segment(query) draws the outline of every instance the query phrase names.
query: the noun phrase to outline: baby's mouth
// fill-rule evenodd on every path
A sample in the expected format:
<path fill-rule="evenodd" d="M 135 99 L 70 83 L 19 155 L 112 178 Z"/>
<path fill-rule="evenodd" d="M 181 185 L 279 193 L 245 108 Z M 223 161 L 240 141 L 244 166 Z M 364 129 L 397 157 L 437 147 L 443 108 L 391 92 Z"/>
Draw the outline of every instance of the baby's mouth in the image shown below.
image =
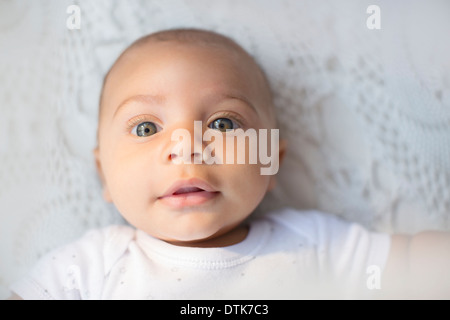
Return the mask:
<path fill-rule="evenodd" d="M 173 195 L 177 195 L 190 193 L 201 192 L 206 191 L 202 189 L 197 187 L 182 187 L 173 193 Z"/>
<path fill-rule="evenodd" d="M 220 192 L 215 190 L 214 188 L 207 183 L 201 180 L 193 178 L 194 179 L 184 180 L 178 181 L 172 185 L 164 195 L 158 198 L 162 203 L 172 208 L 179 209 L 179 208 L 197 206 L 203 204 L 212 199 L 216 197 Z"/>

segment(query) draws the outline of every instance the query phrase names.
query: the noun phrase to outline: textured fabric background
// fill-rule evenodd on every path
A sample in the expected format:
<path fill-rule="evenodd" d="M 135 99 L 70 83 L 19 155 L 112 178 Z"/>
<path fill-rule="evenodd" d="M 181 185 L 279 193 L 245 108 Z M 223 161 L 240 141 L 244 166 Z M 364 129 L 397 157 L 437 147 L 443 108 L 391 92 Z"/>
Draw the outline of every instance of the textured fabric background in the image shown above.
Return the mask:
<path fill-rule="evenodd" d="M 95 144 L 98 99 L 103 76 L 119 53 L 139 36 L 162 29 L 178 27 L 199 27 L 218 31 L 235 39 L 255 57 L 267 72 L 275 91 L 277 111 L 282 133 L 290 142 L 287 158 L 280 171 L 278 188 L 261 204 L 259 212 L 285 205 L 301 208 L 317 208 L 361 223 L 371 229 L 386 232 L 415 232 L 426 229 L 450 230 L 450 3 L 444 0 L 424 1 L 403 1 L 223 0 L 217 1 L 199 0 L 139 1 L 0 0 L 0 298 L 8 295 L 7 285 L 22 275 L 44 252 L 78 237 L 89 228 L 122 222 L 116 210 L 103 202 L 92 155 Z M 367 6 L 377 4 L 381 10 L 381 30 L 371 30 L 366 27 Z M 81 29 L 69 30 L 66 25 L 68 5 L 77 4 L 81 10 Z"/>

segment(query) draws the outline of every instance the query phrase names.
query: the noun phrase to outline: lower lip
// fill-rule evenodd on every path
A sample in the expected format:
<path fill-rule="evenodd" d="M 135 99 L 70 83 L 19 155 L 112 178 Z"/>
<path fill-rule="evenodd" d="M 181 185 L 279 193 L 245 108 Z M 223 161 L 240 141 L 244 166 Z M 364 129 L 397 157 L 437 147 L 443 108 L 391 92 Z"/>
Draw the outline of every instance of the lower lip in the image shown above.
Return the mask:
<path fill-rule="evenodd" d="M 194 192 L 175 195 L 165 196 L 158 199 L 163 203 L 168 206 L 174 208 L 180 208 L 200 205 L 212 199 L 217 196 L 218 192 L 199 191 L 201 192 Z"/>

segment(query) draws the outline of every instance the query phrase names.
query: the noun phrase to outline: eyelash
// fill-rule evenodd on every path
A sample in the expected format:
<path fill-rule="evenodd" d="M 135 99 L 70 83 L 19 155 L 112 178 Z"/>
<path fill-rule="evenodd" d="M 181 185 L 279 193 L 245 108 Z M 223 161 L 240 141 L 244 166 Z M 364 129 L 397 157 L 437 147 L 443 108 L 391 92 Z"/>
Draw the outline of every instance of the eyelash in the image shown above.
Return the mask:
<path fill-rule="evenodd" d="M 225 112 L 218 112 L 208 119 L 207 126 L 217 119 L 224 118 L 228 118 L 238 124 L 239 128 L 244 128 L 247 123 L 244 118 L 237 114 L 233 112 L 223 111 Z M 159 124 L 160 122 L 156 120 L 154 116 L 148 115 L 140 115 L 128 120 L 126 128 L 127 132 L 131 132 L 135 127 L 142 123 L 147 122 L 152 122 L 160 128 L 162 127 Z"/>
<path fill-rule="evenodd" d="M 208 126 L 213 122 L 218 119 L 223 118 L 228 118 L 238 124 L 239 128 L 243 128 L 246 127 L 246 122 L 244 118 L 243 118 L 239 115 L 233 112 L 223 111 L 225 112 L 220 112 L 216 114 L 213 115 L 208 121 L 207 126 Z"/>
<path fill-rule="evenodd" d="M 130 133 L 131 133 L 132 130 L 140 124 L 144 123 L 145 122 L 150 122 L 154 123 L 160 130 L 161 126 L 159 125 L 159 121 L 156 121 L 155 117 L 153 117 L 149 115 L 140 115 L 131 119 L 127 122 L 126 131 Z"/>

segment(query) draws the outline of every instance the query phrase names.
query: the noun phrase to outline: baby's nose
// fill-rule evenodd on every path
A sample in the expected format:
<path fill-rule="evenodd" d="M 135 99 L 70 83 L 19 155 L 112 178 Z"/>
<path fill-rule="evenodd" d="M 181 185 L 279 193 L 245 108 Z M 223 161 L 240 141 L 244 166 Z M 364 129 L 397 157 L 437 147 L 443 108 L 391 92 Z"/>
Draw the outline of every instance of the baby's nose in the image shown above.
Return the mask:
<path fill-rule="evenodd" d="M 190 155 L 184 156 L 183 154 L 183 150 L 178 150 L 173 152 L 169 153 L 168 157 L 168 161 L 178 164 L 184 163 L 185 164 L 190 164 L 192 163 L 197 164 L 201 164 L 203 160 L 202 157 L 202 153 L 200 152 L 196 152 L 192 151 Z"/>
<path fill-rule="evenodd" d="M 175 130 L 172 132 L 171 139 L 171 148 L 167 154 L 167 160 L 172 163 L 179 164 L 190 164 L 192 163 L 197 164 L 201 164 L 203 161 L 202 157 L 203 151 L 203 144 L 202 135 L 203 131 L 202 127 L 201 122 L 195 121 L 193 128 L 188 126 L 184 126 Z"/>

